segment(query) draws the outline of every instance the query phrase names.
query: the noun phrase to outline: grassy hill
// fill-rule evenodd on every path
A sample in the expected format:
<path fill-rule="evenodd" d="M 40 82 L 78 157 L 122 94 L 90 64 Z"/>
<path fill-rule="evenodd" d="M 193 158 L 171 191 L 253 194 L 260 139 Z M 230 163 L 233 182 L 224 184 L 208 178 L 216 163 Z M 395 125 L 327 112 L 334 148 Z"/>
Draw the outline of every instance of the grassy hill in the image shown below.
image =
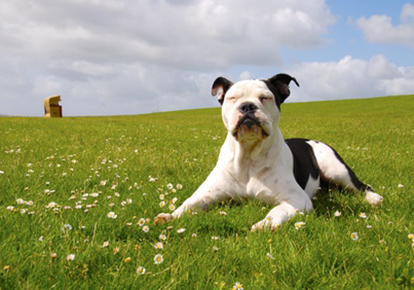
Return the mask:
<path fill-rule="evenodd" d="M 178 288 L 229 289 L 239 282 L 247 289 L 282 288 L 374 288 L 385 289 L 414 285 L 414 242 L 407 236 L 414 231 L 413 213 L 414 95 L 357 100 L 288 104 L 282 106 L 281 128 L 285 138 L 304 137 L 321 140 L 335 147 L 360 178 L 384 197 L 383 205 L 371 207 L 362 196 L 336 190 L 320 195 L 314 203 L 315 211 L 294 217 L 277 232 L 250 233 L 250 227 L 265 216 L 271 207 L 256 201 L 232 202 L 215 206 L 207 212 L 190 213 L 165 225 L 153 226 L 153 219 L 159 212 L 170 212 L 169 207 L 178 206 L 194 192 L 215 165 L 220 147 L 226 136 L 219 108 L 129 116 L 48 119 L 38 118 L 0 118 L 0 288 L 96 288 L 173 289 Z M 163 262 L 157 265 L 153 262 L 157 254 L 162 254 Z M 299 221 L 307 223 L 297 231 L 294 224 Z M 143 275 L 135 273 L 140 266 L 146 269 Z M 351 240 L 351 233 L 358 233 L 359 240 Z M 157 242 L 163 242 L 163 249 L 155 248 Z M 335 211 L 341 212 L 341 216 L 335 217 Z"/>

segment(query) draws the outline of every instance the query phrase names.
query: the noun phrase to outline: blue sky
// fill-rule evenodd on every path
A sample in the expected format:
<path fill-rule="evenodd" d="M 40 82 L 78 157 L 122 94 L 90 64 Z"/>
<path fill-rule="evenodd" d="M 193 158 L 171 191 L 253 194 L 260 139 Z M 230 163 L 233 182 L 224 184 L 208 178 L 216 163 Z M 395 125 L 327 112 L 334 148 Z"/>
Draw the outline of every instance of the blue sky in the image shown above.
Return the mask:
<path fill-rule="evenodd" d="M 29 2 L 22 0 L 3 0 L 0 5 L 0 114 L 31 116 L 43 116 L 43 97 L 61 94 L 64 116 L 93 115 L 121 115 L 219 106 L 210 93 L 211 84 L 217 76 L 224 76 L 234 81 L 251 78 L 267 78 L 283 71 L 297 78 L 302 87 L 293 89 L 288 102 L 300 102 L 408 94 L 414 94 L 414 5 L 413 1 L 366 0 L 362 1 L 304 0 L 196 0 L 75 0 L 41 0 Z"/>

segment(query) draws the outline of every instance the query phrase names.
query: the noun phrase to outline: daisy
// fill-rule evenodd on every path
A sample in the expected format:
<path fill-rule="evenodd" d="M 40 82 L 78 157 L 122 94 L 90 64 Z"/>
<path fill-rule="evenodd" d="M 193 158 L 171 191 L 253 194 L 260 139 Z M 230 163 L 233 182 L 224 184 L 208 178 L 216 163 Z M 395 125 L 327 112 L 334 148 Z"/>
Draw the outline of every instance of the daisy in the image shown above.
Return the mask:
<path fill-rule="evenodd" d="M 154 258 L 154 262 L 156 265 L 161 264 L 164 260 L 163 256 L 161 254 L 157 254 Z"/>
<path fill-rule="evenodd" d="M 138 225 L 140 226 L 144 226 L 145 222 L 145 220 L 146 219 L 142 218 L 138 221 Z"/>
<path fill-rule="evenodd" d="M 160 207 L 164 207 L 166 203 L 164 202 L 166 201 L 161 201 L 159 204 Z"/>
<path fill-rule="evenodd" d="M 360 218 L 365 219 L 367 218 L 366 213 L 362 212 L 359 214 L 359 216 Z"/>
<path fill-rule="evenodd" d="M 295 223 L 295 229 L 297 230 L 303 227 L 304 225 L 305 227 L 305 222 L 299 222 Z"/>
<path fill-rule="evenodd" d="M 178 228 L 177 233 L 181 234 L 182 233 L 187 229 L 184 228 L 180 228 L 182 229 L 179 229 Z"/>
<path fill-rule="evenodd" d="M 240 282 L 236 282 L 234 286 L 233 285 L 232 289 L 238 289 L 243 290 L 243 286 Z"/>
<path fill-rule="evenodd" d="M 126 257 L 128 258 L 125 258 L 124 262 L 127 263 L 129 263 L 131 261 L 131 257 Z"/>
<path fill-rule="evenodd" d="M 164 234 L 160 234 L 159 239 L 165 241 L 166 239 L 166 235 Z"/>
<path fill-rule="evenodd" d="M 338 211 L 335 211 L 334 216 L 336 217 L 340 217 L 342 215 L 340 211 L 336 210 Z"/>
<path fill-rule="evenodd" d="M 109 241 L 106 241 L 104 242 L 102 247 L 105 248 L 105 247 L 109 247 Z"/>
<path fill-rule="evenodd" d="M 62 231 L 65 231 L 67 229 L 68 230 L 72 230 L 72 226 L 69 224 L 64 224 L 63 228 L 62 226 Z"/>
<path fill-rule="evenodd" d="M 359 238 L 358 234 L 356 233 L 358 232 L 354 232 L 352 233 L 351 234 L 351 239 L 355 241 L 357 241 Z"/>
<path fill-rule="evenodd" d="M 113 212 L 109 212 L 107 215 L 108 218 L 116 219 L 117 217 L 117 215 Z"/>
<path fill-rule="evenodd" d="M 149 226 L 143 226 L 143 228 L 142 228 L 145 233 L 149 232 Z"/>
<path fill-rule="evenodd" d="M 162 242 L 157 242 L 154 246 L 155 249 L 163 249 L 164 246 Z"/>
<path fill-rule="evenodd" d="M 7 210 L 12 211 L 14 210 L 14 206 L 7 206 Z"/>
<path fill-rule="evenodd" d="M 119 252 L 119 248 L 117 247 L 116 246 L 113 250 L 113 254 L 117 254 Z"/>
<path fill-rule="evenodd" d="M 414 238 L 414 234 L 410 233 L 408 236 L 409 239 L 413 240 Z"/>
<path fill-rule="evenodd" d="M 16 200 L 16 203 L 19 204 L 24 204 L 24 200 L 20 198 Z"/>
<path fill-rule="evenodd" d="M 75 255 L 73 254 L 69 254 L 66 259 L 68 261 L 73 261 L 75 259 Z"/>
<path fill-rule="evenodd" d="M 170 211 L 174 211 L 175 209 L 175 205 L 174 204 L 170 204 L 169 207 L 169 208 Z"/>
<path fill-rule="evenodd" d="M 137 274 L 141 275 L 145 274 L 146 269 L 144 267 L 140 266 L 139 266 L 136 271 Z"/>
<path fill-rule="evenodd" d="M 180 184 L 178 184 L 177 183 L 176 188 L 180 190 L 181 189 L 184 187 Z"/>
<path fill-rule="evenodd" d="M 171 190 L 175 187 L 170 183 L 168 185 L 167 183 L 167 187 L 170 191 Z"/>

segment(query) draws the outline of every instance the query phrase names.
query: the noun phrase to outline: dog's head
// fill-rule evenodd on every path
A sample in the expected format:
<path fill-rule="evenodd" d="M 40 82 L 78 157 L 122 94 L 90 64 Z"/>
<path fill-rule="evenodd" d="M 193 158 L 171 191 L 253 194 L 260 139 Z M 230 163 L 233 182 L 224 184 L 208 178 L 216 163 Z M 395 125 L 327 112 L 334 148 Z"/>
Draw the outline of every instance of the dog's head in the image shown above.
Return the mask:
<path fill-rule="evenodd" d="M 222 106 L 222 113 L 223 121 L 227 129 L 239 142 L 245 139 L 265 139 L 273 133 L 274 126 L 278 126 L 280 115 L 280 106 L 290 94 L 289 83 L 293 80 L 298 87 L 299 85 L 295 78 L 285 74 L 278 74 L 266 80 L 250 80 L 234 83 L 222 77 L 217 78 L 213 84 L 212 89 L 212 95 L 217 96 L 218 100 Z"/>

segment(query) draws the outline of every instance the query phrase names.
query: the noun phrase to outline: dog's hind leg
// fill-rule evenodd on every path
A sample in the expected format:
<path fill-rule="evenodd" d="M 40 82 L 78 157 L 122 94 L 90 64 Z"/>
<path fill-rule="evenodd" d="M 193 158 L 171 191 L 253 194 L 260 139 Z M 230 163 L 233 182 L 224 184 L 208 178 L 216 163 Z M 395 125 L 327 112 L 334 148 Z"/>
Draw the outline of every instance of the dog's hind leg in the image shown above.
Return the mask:
<path fill-rule="evenodd" d="M 321 179 L 327 182 L 332 183 L 351 190 L 365 192 L 366 194 L 366 200 L 373 205 L 376 205 L 382 202 L 383 198 L 382 196 L 374 192 L 370 186 L 365 184 L 358 179 L 356 175 L 333 148 L 323 143 L 316 141 L 307 141 L 312 147 L 321 172 Z"/>

